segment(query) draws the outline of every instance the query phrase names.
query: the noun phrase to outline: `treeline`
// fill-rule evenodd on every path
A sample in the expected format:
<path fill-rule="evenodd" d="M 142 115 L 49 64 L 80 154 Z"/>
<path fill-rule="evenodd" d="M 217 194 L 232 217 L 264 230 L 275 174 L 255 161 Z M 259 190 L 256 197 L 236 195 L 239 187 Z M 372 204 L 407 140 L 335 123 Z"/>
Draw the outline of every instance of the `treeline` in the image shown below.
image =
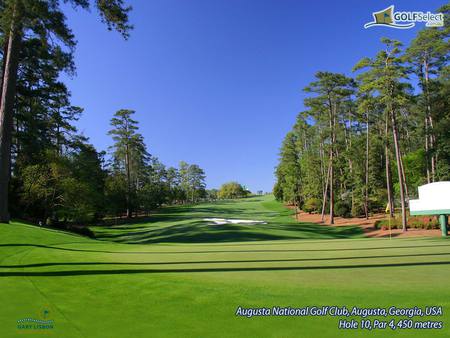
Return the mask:
<path fill-rule="evenodd" d="M 164 204 L 195 202 L 206 196 L 205 185 L 205 173 L 198 165 L 181 162 L 178 168 L 166 167 L 154 156 L 150 155 L 131 110 L 120 110 L 112 117 L 110 134 L 113 145 L 108 151 L 97 151 L 87 138 L 79 133 L 74 125 L 83 112 L 82 108 L 71 105 L 70 93 L 60 77 L 62 73 L 73 75 L 75 71 L 73 55 L 76 40 L 66 21 L 60 4 L 68 2 L 75 7 L 89 9 L 91 1 L 58 1 L 8 0 L 0 2 L 0 43 L 3 47 L 0 56 L 2 66 L 0 100 L 0 222 L 8 222 L 11 216 L 50 224 L 94 222 L 107 216 L 131 216 L 146 213 Z M 132 27 L 128 21 L 129 7 L 121 1 L 92 1 L 109 29 L 114 29 L 127 38 Z"/>
<path fill-rule="evenodd" d="M 42 216 L 54 212 L 54 209 L 47 209 L 48 205 L 60 208 L 72 204 L 92 205 L 97 203 L 83 202 L 77 189 L 83 189 L 87 200 L 97 200 L 96 196 L 103 194 L 103 190 L 94 185 L 102 181 L 95 176 L 103 177 L 105 171 L 101 170 L 101 157 L 83 136 L 77 135 L 73 123 L 83 110 L 70 104 L 70 94 L 65 85 L 60 80 L 60 73 L 74 74 L 75 70 L 73 55 L 76 42 L 75 36 L 67 25 L 61 6 L 68 3 L 75 8 L 90 9 L 91 0 L 47 1 L 25 0 L 0 0 L 0 41 L 1 49 L 0 114 L 0 222 L 8 222 L 11 216 L 29 215 Z M 129 23 L 128 15 L 131 9 L 121 0 L 92 2 L 107 28 L 117 30 L 126 40 L 132 27 Z M 50 191 L 45 188 L 48 183 L 56 189 Z M 60 194 L 61 189 L 72 192 L 68 194 Z"/>
<path fill-rule="evenodd" d="M 329 72 L 318 72 L 315 79 L 303 90 L 310 95 L 303 101 L 307 110 L 300 113 L 294 126 L 286 136 L 281 147 L 279 163 L 276 169 L 276 181 L 274 192 L 277 199 L 294 204 L 299 208 L 312 212 L 329 213 L 329 222 L 334 223 L 334 215 L 369 217 L 370 213 L 387 209 L 393 217 L 395 208 L 401 208 L 402 226 L 406 231 L 407 219 L 406 209 L 409 198 L 416 197 L 418 185 L 450 179 L 450 110 L 449 25 L 448 21 L 450 5 L 438 9 L 445 14 L 445 27 L 423 29 L 405 49 L 399 41 L 382 38 L 384 48 L 373 57 L 361 60 L 354 66 L 355 77 Z"/>
<path fill-rule="evenodd" d="M 114 143 L 112 147 L 112 159 L 107 167 L 108 173 L 105 184 L 105 195 L 107 202 L 107 210 L 109 214 L 119 214 L 124 211 L 127 217 L 131 217 L 133 212 L 147 212 L 164 204 L 184 203 L 189 202 L 193 203 L 206 196 L 205 172 L 197 164 L 189 164 L 183 161 L 179 163 L 179 168 L 171 167 L 167 168 L 155 157 L 148 153 L 143 137 L 138 131 L 138 122 L 132 118 L 134 111 L 130 110 L 119 110 L 111 121 L 112 128 L 109 132 L 113 139 Z"/>
<path fill-rule="evenodd" d="M 51 119 L 41 121 L 52 127 L 45 134 L 41 129 L 40 134 L 30 138 L 28 123 L 23 123 L 22 128 L 28 132 L 14 134 L 14 156 L 10 196 L 12 216 L 45 222 L 49 225 L 94 222 L 108 216 L 116 217 L 120 216 L 129 217 L 146 214 L 164 204 L 175 204 L 194 203 L 206 196 L 205 183 L 205 172 L 197 165 L 181 161 L 178 168 L 167 167 L 159 161 L 157 157 L 150 155 L 138 128 L 138 122 L 133 119 L 133 110 L 119 110 L 111 120 L 111 129 L 108 134 L 112 136 L 113 143 L 108 152 L 99 152 L 90 144 L 86 138 L 79 135 L 69 121 L 61 116 L 57 120 L 63 121 L 66 127 L 60 129 L 56 138 L 50 131 L 58 129 Z M 35 147 L 33 152 L 27 151 L 31 147 Z M 37 122 L 32 118 L 29 123 Z"/>

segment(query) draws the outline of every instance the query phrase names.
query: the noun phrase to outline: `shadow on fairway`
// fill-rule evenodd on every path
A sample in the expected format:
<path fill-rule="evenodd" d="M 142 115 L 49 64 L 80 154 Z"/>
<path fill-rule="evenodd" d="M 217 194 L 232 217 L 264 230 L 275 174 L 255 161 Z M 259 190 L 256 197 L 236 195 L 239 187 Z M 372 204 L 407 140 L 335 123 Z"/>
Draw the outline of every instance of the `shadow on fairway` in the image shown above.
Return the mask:
<path fill-rule="evenodd" d="M 180 261 L 158 262 L 58 262 L 38 263 L 14 265 L 0 265 L 0 268 L 9 269 L 39 267 L 62 266 L 71 266 L 75 265 L 80 266 L 105 265 L 133 265 L 137 266 L 156 265 L 173 265 L 196 264 L 216 264 L 239 263 L 261 263 L 284 262 L 297 262 L 320 261 L 350 260 L 363 259 L 379 259 L 392 258 L 415 257 L 442 256 L 449 256 L 450 252 L 446 253 L 415 254 L 397 255 L 369 256 L 334 257 L 322 258 L 291 259 L 274 259 L 252 260 L 215 260 L 193 261 Z"/>
<path fill-rule="evenodd" d="M 236 242 L 259 241 L 280 240 L 303 239 L 323 239 L 348 238 L 361 236 L 363 232 L 361 228 L 356 226 L 348 227 L 328 227 L 320 225 L 306 223 L 298 224 L 263 224 L 253 225 L 231 224 L 212 224 L 198 219 L 187 223 L 173 225 L 162 227 L 149 224 L 148 226 L 136 227 L 128 227 L 124 225 L 116 227 L 112 227 L 96 233 L 96 239 L 135 244 L 166 243 L 205 243 Z"/>
<path fill-rule="evenodd" d="M 222 201 L 213 204 L 203 205 L 168 206 L 163 208 L 144 220 L 129 220 L 130 224 L 107 226 L 91 227 L 96 239 L 123 243 L 136 244 L 169 243 L 222 243 L 268 241 L 304 239 L 345 239 L 359 237 L 363 237 L 363 230 L 358 226 L 331 227 L 312 223 L 299 223 L 294 220 L 292 210 L 284 207 L 279 203 L 274 201 L 267 201 L 263 198 Z M 211 217 L 226 218 L 237 218 L 262 220 L 268 223 L 251 225 L 239 224 L 212 224 L 202 219 Z"/>
<path fill-rule="evenodd" d="M 351 251 L 364 251 L 379 250 L 402 249 L 431 248 L 442 247 L 450 247 L 450 244 L 419 245 L 409 246 L 372 247 L 350 248 L 341 248 L 319 249 L 274 249 L 242 250 L 212 250 L 190 251 L 110 251 L 104 250 L 82 249 L 67 248 L 35 244 L 24 244 L 14 243 L 12 244 L 0 244 L 0 247 L 31 247 L 76 252 L 110 253 L 113 254 L 158 254 L 156 255 L 165 254 L 200 254 L 223 253 L 267 253 L 280 252 L 284 253 L 289 252 L 328 252 Z"/>
<path fill-rule="evenodd" d="M 293 267 L 250 267 L 210 268 L 178 269 L 130 269 L 108 270 L 81 270 L 59 271 L 47 271 L 35 272 L 31 271 L 15 272 L 0 272 L 0 277 L 6 277 L 23 276 L 36 277 L 40 276 L 44 277 L 49 276 L 70 276 L 93 275 L 106 275 L 129 274 L 174 273 L 189 273 L 222 272 L 251 272 L 259 271 L 263 272 L 272 271 L 291 271 L 314 270 L 354 269 L 369 268 L 408 267 L 446 265 L 450 265 L 450 261 L 444 261 L 440 262 L 426 262 L 404 263 L 380 264 L 337 265 L 333 266 L 315 266 Z"/>
<path fill-rule="evenodd" d="M 102 224 L 95 225 L 94 228 L 113 229 L 142 229 L 143 227 L 154 226 L 155 223 L 162 222 L 171 223 L 189 220 L 194 218 L 215 217 L 232 217 L 238 215 L 242 215 L 245 209 L 233 207 L 235 208 L 228 207 L 225 209 L 220 209 L 220 204 L 219 207 L 189 206 L 168 206 L 163 208 L 148 216 L 140 216 L 133 218 L 121 218 L 117 219 L 117 223 L 114 223 L 114 220 L 109 220 Z M 224 202 L 224 204 L 231 203 L 233 202 Z"/>

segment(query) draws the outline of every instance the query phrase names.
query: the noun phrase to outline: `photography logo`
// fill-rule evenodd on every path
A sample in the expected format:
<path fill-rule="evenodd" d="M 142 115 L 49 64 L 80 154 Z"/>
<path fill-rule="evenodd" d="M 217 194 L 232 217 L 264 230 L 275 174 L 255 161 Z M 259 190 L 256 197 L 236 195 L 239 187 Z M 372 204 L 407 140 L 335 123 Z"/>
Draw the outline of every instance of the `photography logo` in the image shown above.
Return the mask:
<path fill-rule="evenodd" d="M 378 26 L 382 26 L 394 28 L 399 29 L 408 29 L 414 27 L 417 22 L 425 23 L 425 26 L 430 27 L 440 27 L 444 26 L 444 15 L 441 13 L 436 13 L 415 11 L 413 12 L 408 11 L 404 12 L 394 12 L 394 4 L 380 11 L 371 13 L 374 21 L 366 23 L 364 26 L 366 29 L 371 27 Z"/>
<path fill-rule="evenodd" d="M 40 311 L 38 318 L 34 318 L 30 317 L 17 320 L 17 330 L 35 331 L 50 330 L 54 328 L 54 320 L 49 319 L 50 315 L 48 308 Z"/>

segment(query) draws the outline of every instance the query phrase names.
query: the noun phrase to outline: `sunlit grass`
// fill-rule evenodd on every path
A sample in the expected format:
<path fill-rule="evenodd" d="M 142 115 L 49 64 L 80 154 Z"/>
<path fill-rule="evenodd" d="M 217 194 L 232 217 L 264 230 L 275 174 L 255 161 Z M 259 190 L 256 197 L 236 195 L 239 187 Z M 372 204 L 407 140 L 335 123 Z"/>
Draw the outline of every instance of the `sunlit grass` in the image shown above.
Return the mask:
<path fill-rule="evenodd" d="M 238 306 L 250 307 L 336 305 L 369 307 L 442 305 L 448 313 L 450 302 L 450 241 L 438 238 L 373 239 L 361 238 L 357 228 L 350 227 L 346 231 L 319 225 L 296 223 L 291 217 L 291 212 L 267 196 L 242 201 L 165 209 L 146 222 L 107 228 L 98 227 L 94 229 L 101 240 L 93 240 L 79 236 L 18 223 L 0 224 L 0 301 L 4 306 L 0 307 L 0 337 L 14 337 L 24 333 L 16 329 L 17 320 L 30 317 L 37 318 L 45 308 L 56 325 L 51 334 L 56 337 L 319 337 L 362 336 L 362 331 L 338 331 L 336 317 L 291 317 L 237 318 L 235 312 Z M 205 216 L 219 216 L 265 220 L 269 223 L 249 226 L 227 224 L 227 229 L 198 221 Z M 446 337 L 450 335 L 448 315 L 444 314 L 444 330 L 427 331 L 409 330 L 394 332 L 397 337 Z M 369 332 L 372 337 L 392 337 L 391 330 Z"/>

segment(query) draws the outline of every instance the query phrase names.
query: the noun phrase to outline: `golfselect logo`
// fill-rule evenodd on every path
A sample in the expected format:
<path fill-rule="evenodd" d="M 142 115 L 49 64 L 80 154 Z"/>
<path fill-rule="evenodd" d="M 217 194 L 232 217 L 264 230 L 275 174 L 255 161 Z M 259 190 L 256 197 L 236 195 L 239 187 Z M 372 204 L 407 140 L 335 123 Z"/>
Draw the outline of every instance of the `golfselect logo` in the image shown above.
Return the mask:
<path fill-rule="evenodd" d="M 410 12 L 407 11 L 403 12 L 394 12 L 394 5 L 387 8 L 377 12 L 373 12 L 372 14 L 374 21 L 366 23 L 364 26 L 365 29 L 375 26 L 385 26 L 393 28 L 402 29 L 407 29 L 411 28 L 415 26 L 416 22 L 424 22 L 426 27 L 440 27 L 444 26 L 444 15 L 441 13 L 422 12 L 418 11 Z"/>

